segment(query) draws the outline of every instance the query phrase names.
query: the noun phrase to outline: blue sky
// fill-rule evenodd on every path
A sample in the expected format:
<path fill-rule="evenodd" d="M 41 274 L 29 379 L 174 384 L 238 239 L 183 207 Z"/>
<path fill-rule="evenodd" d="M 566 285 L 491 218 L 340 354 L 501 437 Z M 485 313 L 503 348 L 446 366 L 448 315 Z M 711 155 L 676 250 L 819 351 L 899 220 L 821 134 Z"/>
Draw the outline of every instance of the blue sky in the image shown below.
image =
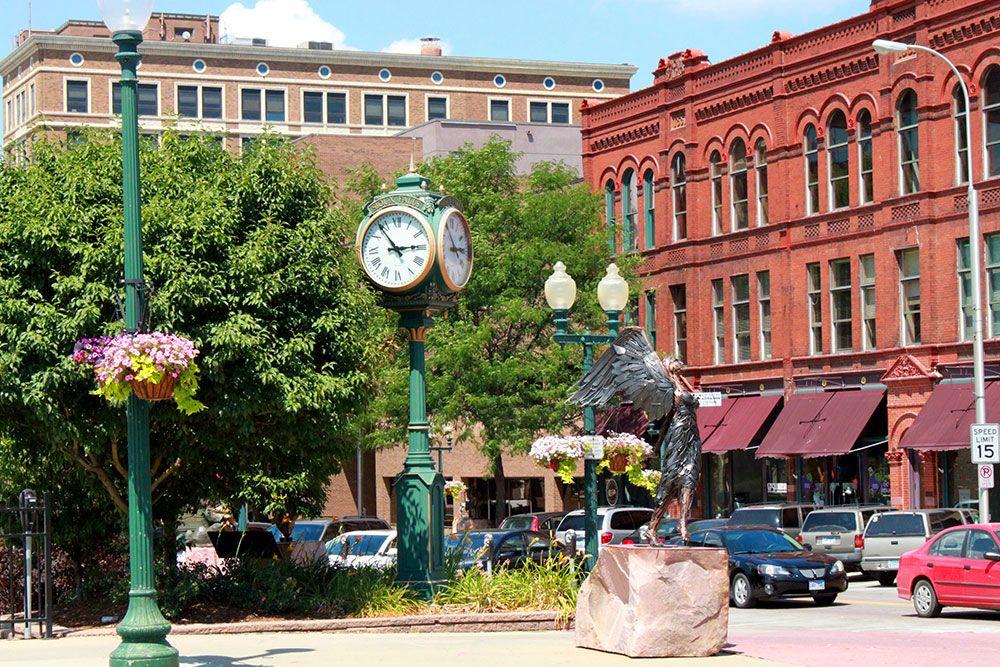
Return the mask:
<path fill-rule="evenodd" d="M 478 0 L 448 0 L 349 2 L 340 0 L 154 0 L 154 11 L 212 13 L 229 18 L 239 31 L 262 33 L 276 41 L 323 39 L 343 47 L 374 51 L 412 49 L 417 38 L 428 35 L 439 36 L 454 55 L 628 63 L 640 68 L 633 80 L 633 89 L 648 85 L 657 59 L 686 48 L 700 48 L 715 62 L 767 44 L 774 29 L 798 34 L 866 11 L 870 0 L 612 0 L 512 0 L 485 2 Z M 32 27 L 51 30 L 69 18 L 100 19 L 96 0 L 32 0 Z M 16 32 L 28 25 L 28 0 L 0 0 L 0 33 L 8 53 Z"/>

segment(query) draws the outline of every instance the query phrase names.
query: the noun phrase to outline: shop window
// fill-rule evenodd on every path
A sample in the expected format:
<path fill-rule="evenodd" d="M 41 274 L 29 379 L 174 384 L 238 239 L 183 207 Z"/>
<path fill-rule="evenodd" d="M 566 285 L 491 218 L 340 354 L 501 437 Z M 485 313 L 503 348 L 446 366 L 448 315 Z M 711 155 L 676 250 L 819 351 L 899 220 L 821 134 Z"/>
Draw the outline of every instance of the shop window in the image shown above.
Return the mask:
<path fill-rule="evenodd" d="M 907 90 L 901 96 L 897 104 L 897 126 L 899 162 L 900 194 L 908 194 L 920 191 L 919 160 L 919 143 L 917 97 L 913 90 Z"/>
<path fill-rule="evenodd" d="M 673 210 L 673 241 L 685 240 L 688 232 L 686 223 L 687 211 L 685 157 L 683 153 L 677 153 L 672 161 L 671 176 L 671 183 Z"/>

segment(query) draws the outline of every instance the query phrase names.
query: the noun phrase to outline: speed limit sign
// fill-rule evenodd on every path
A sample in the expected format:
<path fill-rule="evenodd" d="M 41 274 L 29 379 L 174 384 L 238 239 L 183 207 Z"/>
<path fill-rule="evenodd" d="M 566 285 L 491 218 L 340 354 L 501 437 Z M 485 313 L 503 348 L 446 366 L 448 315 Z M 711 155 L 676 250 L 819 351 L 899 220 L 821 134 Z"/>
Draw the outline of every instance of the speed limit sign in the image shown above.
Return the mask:
<path fill-rule="evenodd" d="M 970 428 L 971 450 L 971 462 L 975 464 L 1000 464 L 1000 424 L 972 424 Z"/>

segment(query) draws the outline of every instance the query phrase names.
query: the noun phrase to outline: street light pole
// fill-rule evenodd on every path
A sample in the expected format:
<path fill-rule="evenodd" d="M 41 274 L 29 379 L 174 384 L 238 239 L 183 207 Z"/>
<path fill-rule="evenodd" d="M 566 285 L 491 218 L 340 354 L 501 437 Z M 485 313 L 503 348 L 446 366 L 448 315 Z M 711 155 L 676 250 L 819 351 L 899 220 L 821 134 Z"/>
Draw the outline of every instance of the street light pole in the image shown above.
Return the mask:
<path fill-rule="evenodd" d="M 965 106 L 964 120 L 966 137 L 970 149 L 966 153 L 968 179 L 967 184 L 968 220 L 971 262 L 973 313 L 973 357 L 975 421 L 977 425 L 986 423 L 984 356 L 981 271 L 982 256 L 977 194 L 974 183 L 972 140 L 970 116 L 971 112 L 970 97 L 966 82 L 953 62 L 941 53 L 928 47 L 885 40 L 875 40 L 872 45 L 874 50 L 881 54 L 899 53 L 913 51 L 928 53 L 944 61 L 956 77 L 961 89 Z M 979 521 L 989 522 L 989 494 L 987 489 L 979 489 Z"/>

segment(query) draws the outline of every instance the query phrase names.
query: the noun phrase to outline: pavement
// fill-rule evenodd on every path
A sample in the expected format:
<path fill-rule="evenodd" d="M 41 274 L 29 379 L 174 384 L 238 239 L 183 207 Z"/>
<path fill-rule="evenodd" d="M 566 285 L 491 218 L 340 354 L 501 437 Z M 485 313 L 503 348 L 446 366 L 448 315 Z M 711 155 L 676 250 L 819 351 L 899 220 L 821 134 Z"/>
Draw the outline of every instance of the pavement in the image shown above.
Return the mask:
<path fill-rule="evenodd" d="M 895 588 L 881 588 L 877 583 L 855 580 L 833 607 L 816 607 L 811 600 L 773 602 L 748 610 L 731 609 L 729 647 L 719 656 L 701 659 L 645 659 L 641 661 L 574 647 L 572 632 L 427 633 L 395 634 L 267 633 L 240 635 L 176 635 L 170 641 L 182 652 L 181 665 L 222 667 L 305 666 L 339 664 L 406 664 L 411 667 L 461 665 L 479 667 L 579 667 L 636 664 L 646 667 L 709 664 L 724 667 L 731 665 L 799 665 L 814 666 L 860 664 L 893 667 L 996 665 L 1000 649 L 1000 612 L 946 610 L 939 619 L 920 619 L 908 602 L 896 598 Z M 115 636 L 88 636 L 49 641 L 0 641 L 0 665 L 50 666 L 107 665 L 107 656 L 119 641 Z"/>

